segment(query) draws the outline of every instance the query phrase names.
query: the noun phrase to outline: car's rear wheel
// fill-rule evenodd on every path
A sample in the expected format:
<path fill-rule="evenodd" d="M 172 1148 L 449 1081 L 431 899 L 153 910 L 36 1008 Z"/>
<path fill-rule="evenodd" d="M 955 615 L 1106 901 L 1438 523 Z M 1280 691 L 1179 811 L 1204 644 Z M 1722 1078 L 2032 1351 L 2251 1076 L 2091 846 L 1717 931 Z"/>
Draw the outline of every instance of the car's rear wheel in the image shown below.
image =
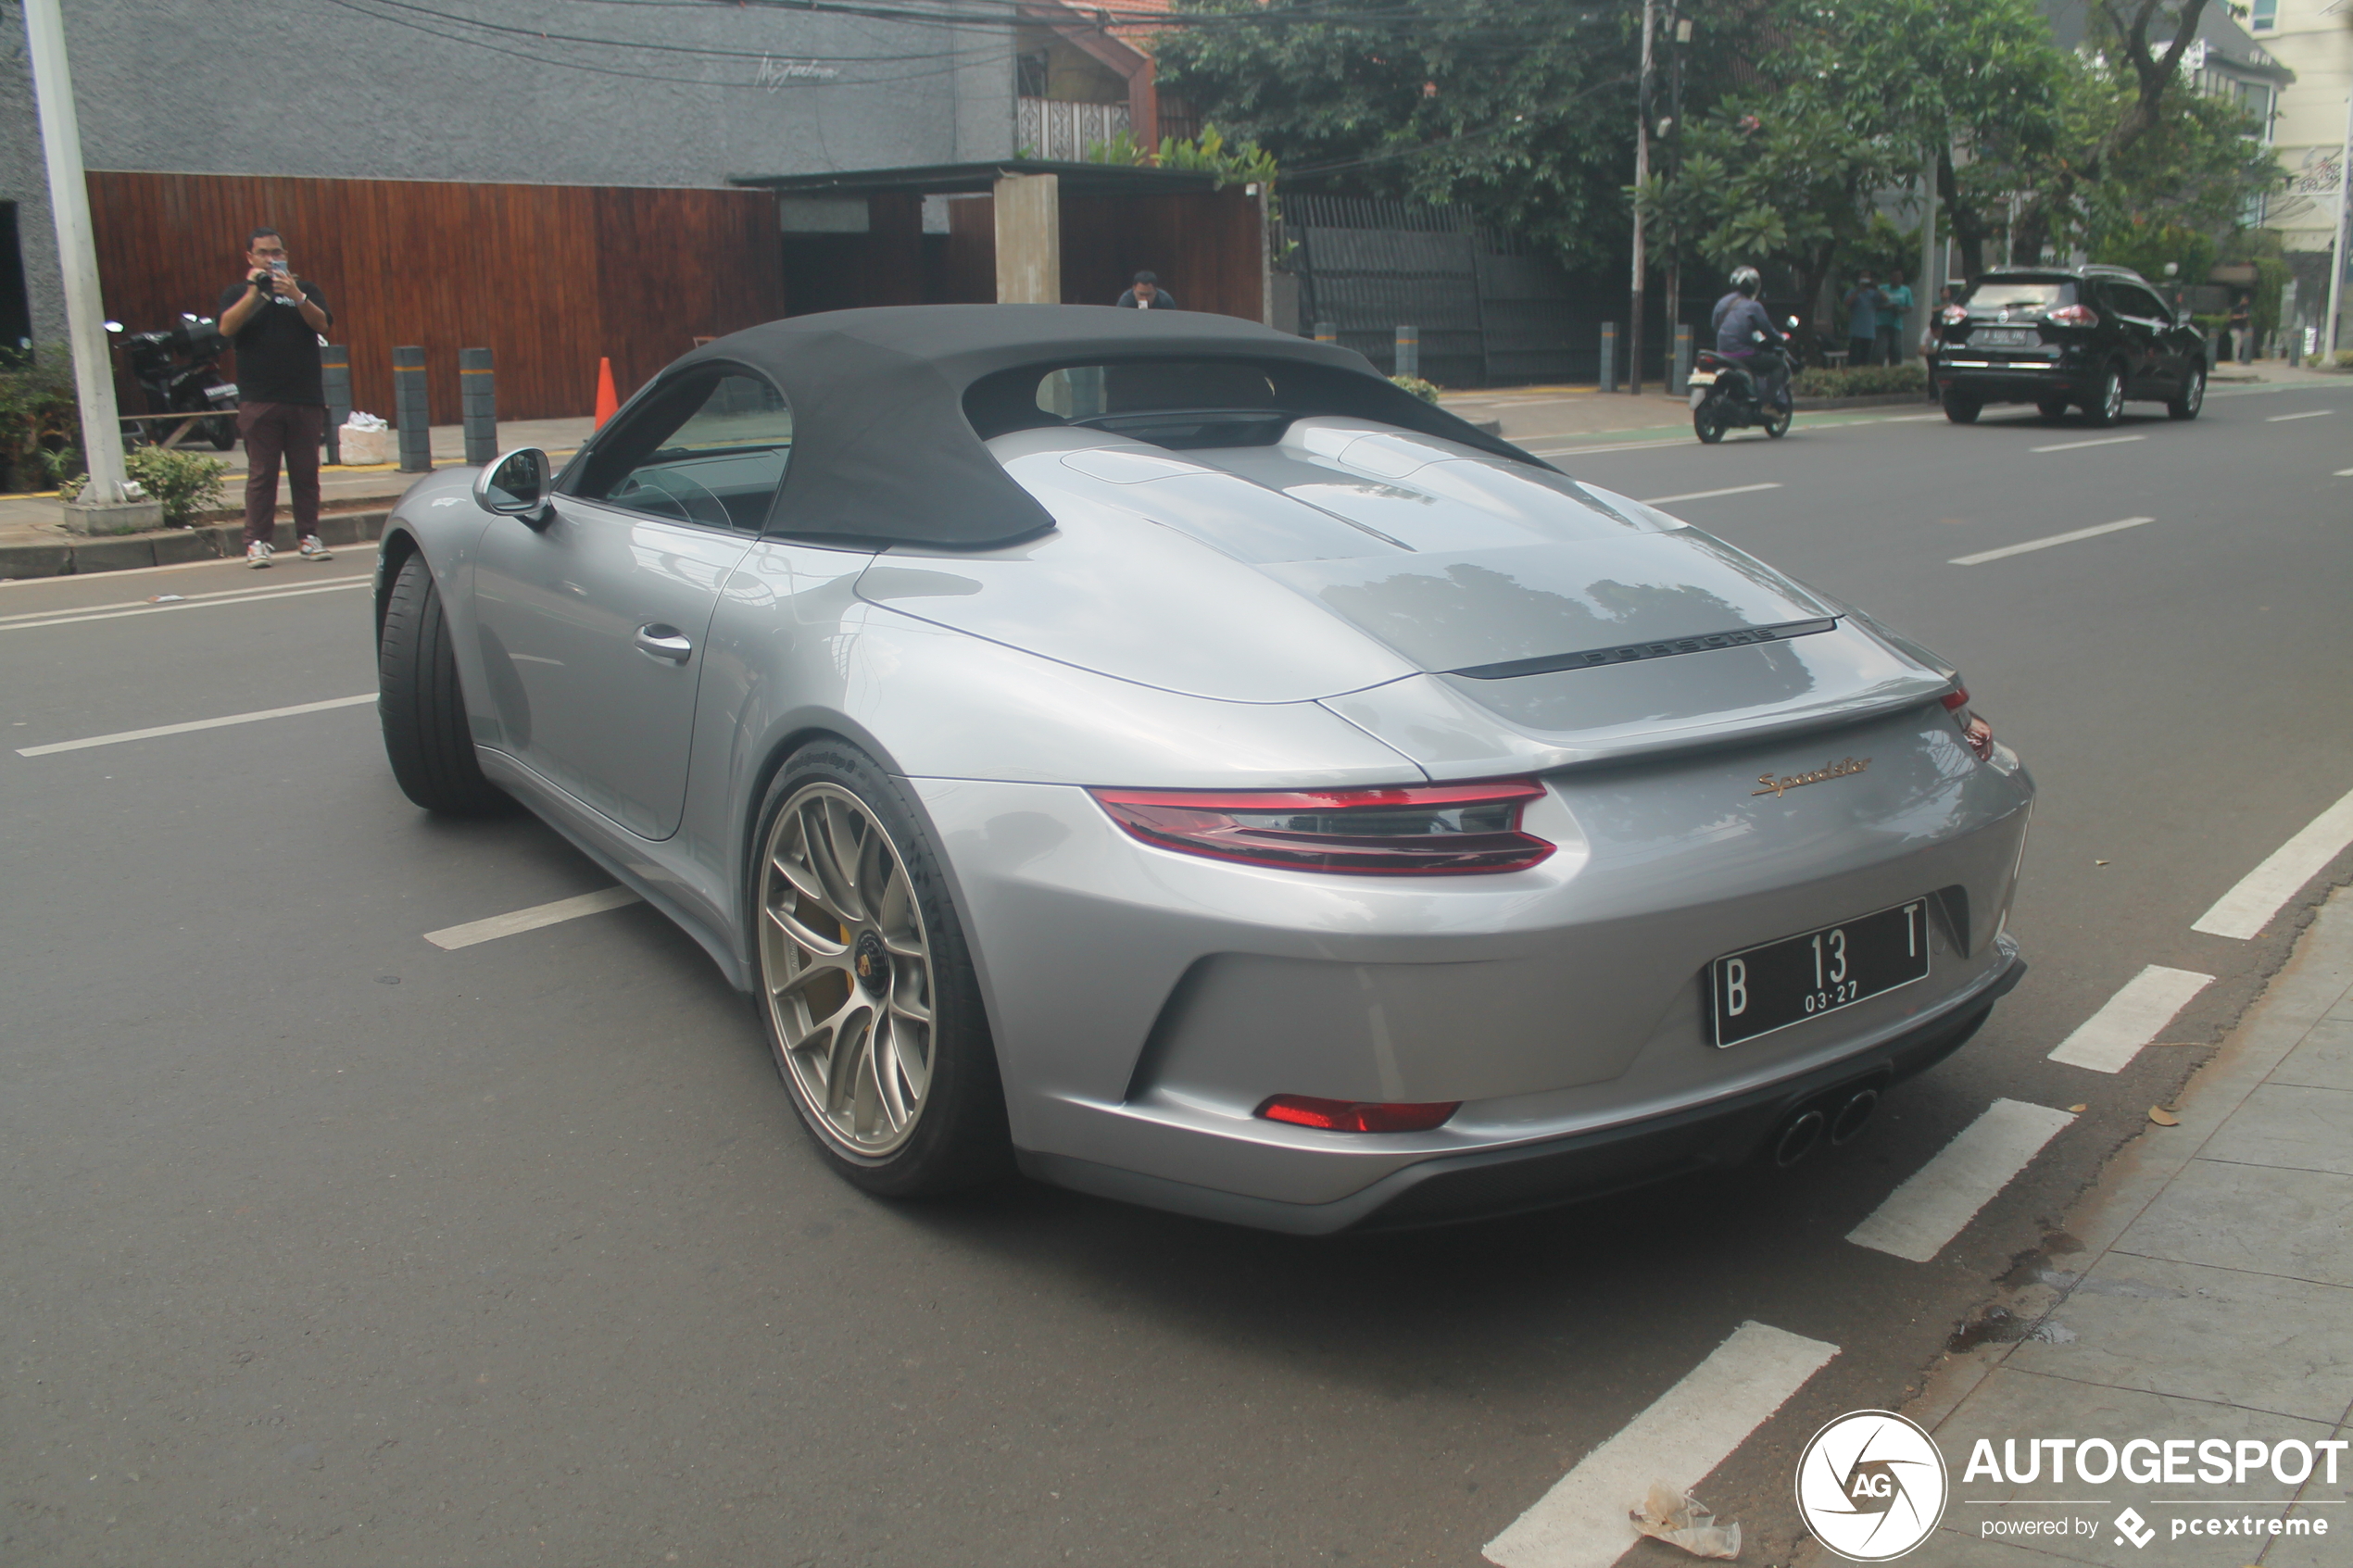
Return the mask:
<path fill-rule="evenodd" d="M 2180 393 L 2168 403 L 2168 414 L 2173 420 L 2191 420 L 2196 418 L 2202 408 L 2207 378 L 2204 369 L 2194 369 Z"/>
<path fill-rule="evenodd" d="M 2104 428 L 2114 425 L 2120 418 L 2124 398 L 2124 381 L 2121 367 L 2111 364 L 2105 369 L 2086 408 L 2087 419 L 2092 425 Z"/>
<path fill-rule="evenodd" d="M 1944 409 L 1949 421 L 1959 424 L 1973 423 L 1978 419 L 1982 405 L 1977 398 L 1964 394 L 1956 389 L 1947 389 L 1944 398 Z"/>
<path fill-rule="evenodd" d="M 1010 1169 L 1010 1139 L 995 1053 L 966 944 L 928 834 L 881 766 L 848 742 L 829 740 L 804 746 L 781 768 L 764 801 L 752 878 L 761 1010 L 776 1064 L 805 1125 L 828 1162 L 854 1185 L 882 1196 L 917 1198 L 992 1180 Z"/>
<path fill-rule="evenodd" d="M 431 811 L 458 816 L 489 816 L 511 810 L 515 803 L 482 774 L 472 736 L 447 623 L 424 557 L 412 553 L 402 565 L 386 597 L 379 640 L 379 714 L 387 757 L 398 786 L 412 802 Z"/>
<path fill-rule="evenodd" d="M 2064 396 L 2041 398 L 2036 405 L 2042 417 L 2047 420 L 2058 420 L 2067 413 L 2070 404 Z"/>

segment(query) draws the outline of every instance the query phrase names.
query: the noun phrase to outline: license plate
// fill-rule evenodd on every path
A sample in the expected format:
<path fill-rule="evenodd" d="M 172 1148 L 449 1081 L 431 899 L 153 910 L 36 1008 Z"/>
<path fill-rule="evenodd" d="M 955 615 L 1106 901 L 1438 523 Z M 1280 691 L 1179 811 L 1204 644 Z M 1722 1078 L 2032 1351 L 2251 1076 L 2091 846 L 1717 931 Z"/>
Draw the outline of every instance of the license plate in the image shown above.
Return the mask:
<path fill-rule="evenodd" d="M 1730 1047 L 1924 979 L 1930 973 L 1926 900 L 1916 901 L 1718 958 L 1711 966 L 1715 1038 L 1718 1047 Z"/>
<path fill-rule="evenodd" d="M 1694 386 L 1706 386 L 1713 385 L 1717 379 L 1717 372 L 1710 370 L 1695 370 L 1689 376 L 1688 384 Z"/>
<path fill-rule="evenodd" d="M 1973 346 L 1987 347 L 2023 347 L 2035 345 L 2039 341 L 2039 333 L 2030 329 L 1980 329 L 1971 333 L 1969 341 Z"/>
<path fill-rule="evenodd" d="M 235 399 L 238 394 L 238 387 L 236 383 L 221 383 L 207 387 L 205 391 L 208 398 L 221 398 Z"/>

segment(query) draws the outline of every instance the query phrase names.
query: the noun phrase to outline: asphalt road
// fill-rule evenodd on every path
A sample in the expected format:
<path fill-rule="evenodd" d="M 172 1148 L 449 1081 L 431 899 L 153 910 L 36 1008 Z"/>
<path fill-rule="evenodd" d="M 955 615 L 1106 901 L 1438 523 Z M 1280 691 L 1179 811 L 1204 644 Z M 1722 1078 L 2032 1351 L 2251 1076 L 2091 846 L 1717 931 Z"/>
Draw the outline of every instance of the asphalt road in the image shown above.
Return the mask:
<path fill-rule="evenodd" d="M 1996 414 L 1966 430 L 1900 411 L 1762 436 L 1562 456 L 1563 468 L 1641 498 L 1773 485 L 1669 503 L 1672 510 L 1943 649 L 2043 788 L 2014 929 L 2034 971 L 1968 1049 L 1900 1092 L 1860 1140 L 1785 1173 L 1683 1184 L 1556 1214 L 1432 1234 L 1317 1243 L 1239 1232 L 1027 1185 L 927 1208 L 869 1201 L 828 1175 L 799 1132 L 751 1015 L 690 941 L 641 905 L 445 952 L 422 934 L 598 888 L 609 879 L 531 820 L 455 825 L 417 813 L 393 787 L 366 703 L 28 758 L 19 748 L 371 693 L 364 553 L 251 574 L 233 564 L 0 587 L 0 1562 L 60 1563 L 1478 1563 L 1483 1545 L 1752 1321 L 1838 1348 L 1699 1488 L 1750 1534 L 1743 1562 L 1787 1563 L 1798 1535 L 1788 1478 L 1805 1437 L 1838 1412 L 1900 1402 L 1969 1311 L 2201 1056 L 2155 1046 L 2113 1077 L 2046 1060 L 2052 1047 L 2150 963 L 2214 974 L 2163 1037 L 2210 1043 L 2285 951 L 2284 920 L 2250 942 L 2190 930 L 2211 901 L 2353 786 L 2345 677 L 2353 668 L 2353 386 L 2215 395 L 2194 425 L 2137 417 L 2111 433 Z M 1846 1234 L 1998 1098 L 2086 1110 L 1926 1264 L 1852 1244 Z M 2147 523 L 1973 566 L 1953 558 L 2139 516 Z M 1645 1544 L 1629 1564 L 1691 1561 Z"/>

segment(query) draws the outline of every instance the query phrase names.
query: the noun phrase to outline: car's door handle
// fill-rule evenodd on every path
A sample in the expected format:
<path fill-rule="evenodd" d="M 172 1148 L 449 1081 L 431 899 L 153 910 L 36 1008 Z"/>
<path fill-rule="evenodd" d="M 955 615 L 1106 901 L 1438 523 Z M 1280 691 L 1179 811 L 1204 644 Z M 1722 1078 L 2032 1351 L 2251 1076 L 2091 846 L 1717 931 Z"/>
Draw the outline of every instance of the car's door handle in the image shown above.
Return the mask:
<path fill-rule="evenodd" d="M 691 641 L 674 627 L 662 623 L 649 623 L 638 627 L 635 638 L 635 646 L 648 657 L 682 665 L 689 661 L 693 647 Z"/>

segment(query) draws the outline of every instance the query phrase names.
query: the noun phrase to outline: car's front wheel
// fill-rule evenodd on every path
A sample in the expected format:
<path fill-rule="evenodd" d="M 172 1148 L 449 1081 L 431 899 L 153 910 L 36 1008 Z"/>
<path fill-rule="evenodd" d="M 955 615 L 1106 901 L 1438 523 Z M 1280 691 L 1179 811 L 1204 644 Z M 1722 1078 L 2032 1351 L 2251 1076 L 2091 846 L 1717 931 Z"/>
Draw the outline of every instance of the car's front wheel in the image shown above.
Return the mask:
<path fill-rule="evenodd" d="M 513 809 L 514 802 L 483 775 L 473 744 L 447 621 L 425 558 L 412 553 L 402 564 L 386 596 L 379 637 L 379 715 L 388 760 L 401 791 L 419 807 L 447 815 L 489 816 Z"/>
<path fill-rule="evenodd" d="M 2196 418 L 2202 408 L 2207 378 L 2203 369 L 2194 369 L 2178 395 L 2167 404 L 2169 416 L 2175 420 L 2191 420 Z"/>
<path fill-rule="evenodd" d="M 802 747 L 779 771 L 763 805 L 752 878 L 761 1010 L 775 1061 L 804 1123 L 829 1164 L 852 1183 L 877 1195 L 912 1198 L 950 1191 L 993 1179 L 1010 1169 L 1010 1140 L 997 1061 L 968 949 L 934 847 L 895 783 L 873 759 L 845 741 L 826 740 Z"/>
<path fill-rule="evenodd" d="M 2086 408 L 2087 419 L 2092 425 L 2104 428 L 2114 425 L 2120 418 L 2124 398 L 2124 380 L 2120 366 L 2109 365 L 2103 371 Z"/>

